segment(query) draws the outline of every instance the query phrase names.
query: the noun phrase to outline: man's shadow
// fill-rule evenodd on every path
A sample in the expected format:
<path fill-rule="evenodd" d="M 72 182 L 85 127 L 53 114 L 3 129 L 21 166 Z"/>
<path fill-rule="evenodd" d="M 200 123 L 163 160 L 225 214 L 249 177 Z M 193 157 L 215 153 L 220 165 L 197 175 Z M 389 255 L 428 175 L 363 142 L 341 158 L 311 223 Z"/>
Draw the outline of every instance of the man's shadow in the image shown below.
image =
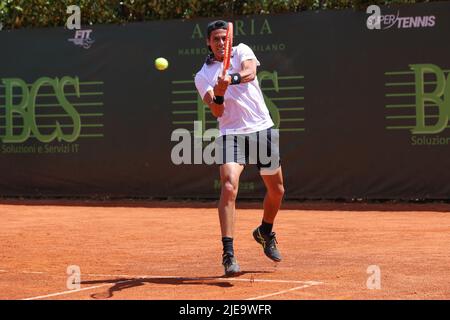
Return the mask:
<path fill-rule="evenodd" d="M 203 285 L 214 286 L 224 288 L 229 288 L 234 286 L 231 282 L 226 280 L 226 276 L 204 277 L 181 277 L 179 278 L 175 277 L 135 278 L 125 278 L 109 279 L 97 280 L 81 281 L 81 284 L 105 284 L 110 283 L 114 285 L 104 292 L 91 294 L 91 297 L 95 299 L 106 299 L 110 298 L 117 292 L 127 289 L 142 286 L 146 284 L 178 285 Z M 257 274 L 272 273 L 268 271 L 244 271 L 235 275 L 234 277 L 241 276 L 247 274 Z M 251 283 L 253 282 L 253 277 L 247 280 Z"/>

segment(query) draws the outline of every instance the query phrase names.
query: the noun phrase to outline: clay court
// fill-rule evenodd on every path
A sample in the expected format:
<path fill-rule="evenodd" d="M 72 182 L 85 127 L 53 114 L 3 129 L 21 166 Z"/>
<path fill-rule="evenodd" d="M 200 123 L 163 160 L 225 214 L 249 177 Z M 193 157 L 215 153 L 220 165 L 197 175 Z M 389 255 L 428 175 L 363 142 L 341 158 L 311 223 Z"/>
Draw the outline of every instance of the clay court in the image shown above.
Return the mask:
<path fill-rule="evenodd" d="M 221 244 L 217 213 L 214 202 L 193 203 L 149 202 L 99 202 L 23 201 L 2 201 L 0 208 L 0 299 L 176 299 L 284 300 L 315 299 L 450 299 L 450 217 L 447 204 L 383 203 L 372 204 L 354 203 L 286 203 L 280 212 L 275 229 L 284 260 L 277 264 L 265 257 L 260 246 L 252 239 L 251 232 L 260 221 L 261 211 L 258 204 L 240 204 L 238 210 L 235 249 L 242 271 L 238 277 L 224 278 L 221 263 Z M 69 290 L 66 283 L 68 278 L 67 269 L 69 265 L 79 265 L 81 273 L 81 288 Z M 369 276 L 366 269 L 372 265 L 379 266 L 381 273 L 381 288 L 369 290 L 366 283 Z"/>

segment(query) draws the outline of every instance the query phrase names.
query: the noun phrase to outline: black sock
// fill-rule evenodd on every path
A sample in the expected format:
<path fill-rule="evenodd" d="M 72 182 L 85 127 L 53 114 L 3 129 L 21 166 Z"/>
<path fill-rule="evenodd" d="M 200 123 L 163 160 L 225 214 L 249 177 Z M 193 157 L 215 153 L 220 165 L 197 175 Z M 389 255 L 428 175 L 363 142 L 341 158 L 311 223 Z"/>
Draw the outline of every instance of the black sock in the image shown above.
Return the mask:
<path fill-rule="evenodd" d="M 227 237 L 222 237 L 223 248 L 223 252 L 225 253 L 229 253 L 233 255 L 234 255 L 233 242 L 233 238 Z"/>
<path fill-rule="evenodd" d="M 263 220 L 262 219 L 262 223 L 260 227 L 261 232 L 265 233 L 263 234 L 270 235 L 272 232 L 273 224 L 267 223 Z"/>

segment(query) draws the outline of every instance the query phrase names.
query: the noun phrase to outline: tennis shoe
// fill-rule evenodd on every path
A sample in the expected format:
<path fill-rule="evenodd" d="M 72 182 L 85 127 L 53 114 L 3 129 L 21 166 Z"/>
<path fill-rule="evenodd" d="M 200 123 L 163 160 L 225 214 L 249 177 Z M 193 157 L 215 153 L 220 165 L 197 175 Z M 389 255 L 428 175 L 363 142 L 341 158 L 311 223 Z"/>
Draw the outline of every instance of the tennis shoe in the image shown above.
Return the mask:
<path fill-rule="evenodd" d="M 259 227 L 254 230 L 253 235 L 253 236 L 256 241 L 257 242 L 262 245 L 265 255 L 272 260 L 276 262 L 280 262 L 282 259 L 279 250 L 277 249 L 277 245 L 276 234 L 273 232 L 269 234 L 268 235 L 262 232 L 261 231 Z"/>
<path fill-rule="evenodd" d="M 236 259 L 232 253 L 227 252 L 223 254 L 222 259 L 223 257 L 222 264 L 224 267 L 226 277 L 227 276 L 231 276 L 235 275 L 240 272 L 240 268 L 238 264 Z"/>

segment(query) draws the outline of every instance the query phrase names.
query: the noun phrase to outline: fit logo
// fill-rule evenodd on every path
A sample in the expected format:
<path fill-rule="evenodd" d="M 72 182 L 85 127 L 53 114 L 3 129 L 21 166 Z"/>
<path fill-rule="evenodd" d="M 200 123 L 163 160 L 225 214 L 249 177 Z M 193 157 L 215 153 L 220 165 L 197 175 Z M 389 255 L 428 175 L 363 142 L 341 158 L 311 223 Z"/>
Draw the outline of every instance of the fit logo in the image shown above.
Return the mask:
<path fill-rule="evenodd" d="M 381 289 L 381 270 L 379 266 L 375 265 L 371 265 L 367 268 L 366 272 L 370 275 L 368 279 L 367 280 L 366 285 L 369 290 L 372 290 L 377 289 L 377 290 Z"/>
<path fill-rule="evenodd" d="M 75 265 L 69 265 L 66 270 L 68 277 L 66 283 L 67 288 L 70 290 L 79 290 L 81 287 L 81 270 L 79 266 Z"/>
<path fill-rule="evenodd" d="M 81 11 L 80 6 L 72 5 L 67 7 L 66 13 L 71 14 L 68 18 L 66 22 L 66 27 L 70 30 L 76 30 L 74 38 L 67 39 L 72 42 L 77 46 L 82 47 L 86 49 L 89 49 L 95 41 L 95 40 L 91 38 L 92 29 L 81 30 Z"/>
<path fill-rule="evenodd" d="M 88 30 L 76 30 L 74 38 L 68 39 L 68 41 L 72 42 L 77 46 L 84 47 L 82 48 L 89 49 L 95 41 L 91 37 L 92 30 L 90 29 L 86 29 Z"/>
<path fill-rule="evenodd" d="M 75 95 L 80 98 L 80 84 L 78 78 L 64 77 L 60 79 L 54 78 L 42 77 L 29 86 L 22 79 L 16 78 L 1 79 L 5 89 L 5 104 L 4 108 L 5 130 L 2 140 L 5 143 L 22 143 L 29 139 L 31 135 L 41 142 L 47 143 L 54 140 L 72 142 L 76 140 L 80 135 L 81 125 L 80 115 L 75 108 L 67 99 L 65 95 L 65 87 L 73 87 L 75 90 Z M 53 120 L 53 124 L 50 127 L 50 132 L 45 133 L 38 128 L 37 117 L 42 116 L 37 114 L 36 110 L 37 106 L 36 102 L 40 91 L 44 87 L 50 87 L 56 97 L 58 104 L 65 112 L 64 116 L 70 117 L 71 121 L 71 132 L 63 131 L 62 126 L 58 120 Z"/>
<path fill-rule="evenodd" d="M 413 70 L 415 75 L 416 107 L 416 124 L 412 131 L 413 134 L 434 134 L 442 132 L 447 127 L 450 114 L 450 74 L 446 77 L 443 71 L 438 66 L 431 64 L 415 64 L 410 66 L 411 70 Z M 425 121 L 427 112 L 425 107 L 428 102 L 438 107 L 437 122 L 429 126 Z M 433 74 L 436 79 L 434 89 L 427 92 L 425 89 L 425 74 Z"/>

